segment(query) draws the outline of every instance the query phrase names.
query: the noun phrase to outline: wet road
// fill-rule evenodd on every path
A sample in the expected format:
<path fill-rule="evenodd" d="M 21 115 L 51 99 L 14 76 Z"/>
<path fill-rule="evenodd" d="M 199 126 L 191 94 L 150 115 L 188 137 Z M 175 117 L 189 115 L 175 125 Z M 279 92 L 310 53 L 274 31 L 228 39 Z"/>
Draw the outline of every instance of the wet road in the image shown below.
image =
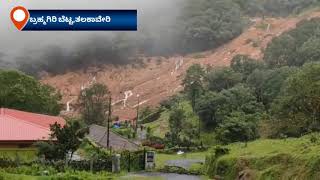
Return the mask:
<path fill-rule="evenodd" d="M 149 178 L 156 177 L 161 177 L 165 179 L 166 180 L 199 180 L 201 179 L 200 176 L 189 175 L 177 174 L 173 173 L 169 173 L 151 172 L 147 172 L 143 173 L 137 173 L 129 175 L 123 178 L 126 179 L 130 179 L 130 177 L 135 177 L 133 176 L 142 177 L 151 177 Z"/>
<path fill-rule="evenodd" d="M 206 161 L 204 160 L 195 160 L 189 159 L 191 160 L 185 159 L 181 159 L 183 160 L 172 160 L 166 161 L 166 165 L 169 166 L 174 166 L 183 168 L 187 170 L 189 170 L 192 164 L 200 163 L 204 163 Z"/>

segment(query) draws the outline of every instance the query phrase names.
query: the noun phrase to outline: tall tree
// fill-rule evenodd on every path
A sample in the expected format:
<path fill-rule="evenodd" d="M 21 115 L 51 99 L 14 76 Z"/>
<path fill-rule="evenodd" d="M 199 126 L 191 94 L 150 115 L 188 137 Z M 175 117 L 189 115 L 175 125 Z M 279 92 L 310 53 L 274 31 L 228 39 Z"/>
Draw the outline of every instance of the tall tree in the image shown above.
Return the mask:
<path fill-rule="evenodd" d="M 231 88 L 242 81 L 242 74 L 236 72 L 230 68 L 228 67 L 225 67 L 221 68 L 217 68 L 208 73 L 206 78 L 208 82 L 208 86 L 209 90 L 219 92 L 225 89 L 227 89 Z"/>
<path fill-rule="evenodd" d="M 259 114 L 263 113 L 263 107 L 261 103 L 257 102 L 256 98 L 252 93 L 251 89 L 241 84 L 227 90 L 224 90 L 219 93 L 213 92 L 209 92 L 205 94 L 201 97 L 197 103 L 196 111 L 203 123 L 207 130 L 214 129 L 228 117 L 234 112 L 241 112 L 247 115 L 255 115 L 259 116 Z"/>
<path fill-rule="evenodd" d="M 181 140 L 181 133 L 183 129 L 184 124 L 186 120 L 186 118 L 184 110 L 180 108 L 177 107 L 176 106 L 170 114 L 169 119 L 169 126 L 170 130 L 169 133 L 166 134 L 166 137 L 169 141 L 171 145 L 172 146 L 176 146 L 174 145 L 180 144 Z"/>
<path fill-rule="evenodd" d="M 293 75 L 289 77 L 285 84 L 283 85 L 281 94 L 272 106 L 272 113 L 278 118 L 286 121 L 289 125 L 294 122 L 298 119 L 304 119 L 304 124 L 303 128 L 301 128 L 299 133 L 305 132 L 309 130 L 314 131 L 320 131 L 320 73 L 320 63 L 311 63 L 303 66 L 303 68 Z"/>
<path fill-rule="evenodd" d="M 184 89 L 190 99 L 193 110 L 194 110 L 196 101 L 196 99 L 200 97 L 204 90 L 203 84 L 205 73 L 204 69 L 202 68 L 200 64 L 194 64 L 188 69 L 185 77 L 183 81 Z"/>
<path fill-rule="evenodd" d="M 271 104 L 275 98 L 277 98 L 278 95 L 281 90 L 282 86 L 286 80 L 289 76 L 296 72 L 296 68 L 290 67 L 280 67 L 282 68 L 278 68 L 266 70 L 255 70 L 247 79 L 247 83 L 254 91 L 258 101 L 263 103 L 265 105 L 266 109 L 269 109 Z"/>
<path fill-rule="evenodd" d="M 59 104 L 61 97 L 60 93 L 53 88 L 47 85 L 43 85 L 32 77 L 16 71 L 4 71 L 0 70 L 0 107 L 12 108 L 14 109 L 32 112 L 53 115 L 59 115 L 61 108 Z"/>
<path fill-rule="evenodd" d="M 81 111 L 84 121 L 87 125 L 95 124 L 100 125 L 105 125 L 106 123 L 106 114 L 108 110 L 109 104 L 109 99 L 110 93 L 107 87 L 107 86 L 97 83 L 92 85 L 92 86 L 81 91 L 79 99 L 80 101 L 81 107 Z"/>

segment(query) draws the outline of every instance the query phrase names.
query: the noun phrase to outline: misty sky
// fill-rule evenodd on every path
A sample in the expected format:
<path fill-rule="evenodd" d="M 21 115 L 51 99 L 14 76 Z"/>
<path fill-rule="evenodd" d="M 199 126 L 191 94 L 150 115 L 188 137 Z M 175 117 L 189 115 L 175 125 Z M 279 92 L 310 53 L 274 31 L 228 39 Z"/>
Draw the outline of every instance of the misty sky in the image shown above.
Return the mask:
<path fill-rule="evenodd" d="M 62 45 L 67 47 L 65 48 L 72 48 L 74 44 L 89 39 L 93 36 L 98 35 L 107 35 L 113 32 L 26 32 L 18 31 L 11 22 L 10 17 L 10 12 L 13 7 L 20 5 L 28 9 L 138 9 L 138 22 L 139 24 L 138 29 L 142 29 L 141 24 L 147 25 L 155 29 L 163 23 L 168 23 L 167 21 L 173 21 L 176 10 L 176 0 L 75 0 L 19 0 L 2 0 L 0 3 L 0 56 L 6 55 L 1 59 L 13 59 L 23 52 L 38 50 L 49 45 Z M 167 15 L 172 12 L 173 18 Z M 129 33 L 142 33 L 138 31 Z"/>

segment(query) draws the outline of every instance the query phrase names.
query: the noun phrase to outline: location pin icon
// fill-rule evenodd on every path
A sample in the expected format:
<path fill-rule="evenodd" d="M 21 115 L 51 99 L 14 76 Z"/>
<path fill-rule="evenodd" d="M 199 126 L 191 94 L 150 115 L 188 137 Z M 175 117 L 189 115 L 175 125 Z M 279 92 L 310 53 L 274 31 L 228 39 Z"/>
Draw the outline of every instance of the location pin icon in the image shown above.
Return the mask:
<path fill-rule="evenodd" d="M 29 17 L 29 13 L 28 10 L 21 6 L 16 6 L 18 7 L 13 8 L 10 14 L 11 19 L 13 23 L 16 27 L 18 30 L 22 30 L 24 26 L 25 26 L 28 21 Z"/>

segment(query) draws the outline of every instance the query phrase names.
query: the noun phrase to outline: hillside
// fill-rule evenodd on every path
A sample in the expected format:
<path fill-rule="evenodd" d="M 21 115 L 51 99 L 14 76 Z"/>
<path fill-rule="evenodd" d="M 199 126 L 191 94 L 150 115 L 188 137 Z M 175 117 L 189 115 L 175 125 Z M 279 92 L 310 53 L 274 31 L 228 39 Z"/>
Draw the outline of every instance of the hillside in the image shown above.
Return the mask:
<path fill-rule="evenodd" d="M 93 67 L 86 71 L 81 70 L 73 72 L 69 72 L 62 75 L 43 77 L 42 82 L 50 85 L 60 90 L 63 96 L 62 104 L 71 104 L 76 108 L 77 96 L 82 88 L 87 86 L 94 82 L 104 83 L 108 86 L 112 93 L 114 108 L 114 114 L 119 116 L 122 119 L 131 119 L 135 117 L 136 113 L 135 108 L 138 102 L 138 93 L 140 97 L 140 105 L 144 105 L 156 106 L 160 102 L 170 96 L 182 90 L 181 81 L 187 68 L 194 63 L 198 63 L 203 65 L 218 66 L 228 66 L 232 58 L 238 54 L 248 55 L 253 58 L 257 59 L 261 59 L 263 55 L 263 51 L 267 45 L 274 37 L 278 36 L 284 32 L 294 28 L 298 22 L 302 20 L 320 16 L 320 12 L 311 12 L 298 17 L 281 18 L 251 19 L 251 25 L 241 35 L 230 42 L 214 50 L 196 54 L 192 54 L 187 56 L 176 56 L 167 58 L 159 57 L 145 58 L 145 64 L 139 67 L 132 65 L 114 67 L 110 66 L 100 67 Z"/>
<path fill-rule="evenodd" d="M 246 147 L 244 143 L 237 143 L 224 146 L 230 150 L 228 154 L 221 156 L 215 160 L 206 163 L 210 168 L 208 170 L 210 176 L 216 176 L 224 177 L 224 179 L 241 179 L 245 180 L 254 179 L 319 179 L 319 158 L 317 155 L 319 151 L 319 134 L 310 134 L 312 135 L 307 135 L 300 138 L 291 138 L 279 140 L 258 140 L 248 143 Z"/>

